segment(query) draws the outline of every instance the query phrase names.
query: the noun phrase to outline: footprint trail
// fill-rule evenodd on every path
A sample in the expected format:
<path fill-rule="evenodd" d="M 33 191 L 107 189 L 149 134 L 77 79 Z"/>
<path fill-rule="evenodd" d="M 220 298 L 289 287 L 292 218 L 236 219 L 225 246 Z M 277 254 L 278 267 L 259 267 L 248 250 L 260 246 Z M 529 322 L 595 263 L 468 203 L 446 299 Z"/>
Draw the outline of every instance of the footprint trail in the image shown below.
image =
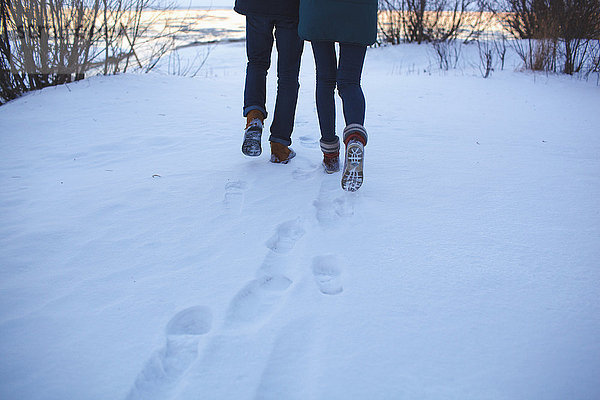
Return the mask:
<path fill-rule="evenodd" d="M 227 312 L 225 323 L 225 329 L 237 329 L 264 321 L 277 307 L 279 300 L 284 292 L 288 289 L 292 282 L 291 280 L 283 276 L 278 276 L 274 277 L 266 277 L 249 282 L 245 287 L 238 292 L 232 301 Z"/>
<path fill-rule="evenodd" d="M 176 314 L 168 323 L 166 329 L 166 345 L 154 353 L 141 371 L 128 395 L 127 400 L 143 400 L 163 399 L 167 398 L 178 383 L 180 379 L 198 356 L 198 347 L 200 338 L 211 330 L 212 320 L 212 313 L 207 307 L 195 306 L 184 310 Z"/>
<path fill-rule="evenodd" d="M 285 273 L 285 260 L 283 256 L 291 252 L 297 241 L 306 233 L 299 218 L 280 224 L 273 235 L 265 244 L 269 251 L 263 263 L 257 271 L 258 278 L 250 282 L 235 295 L 229 307 L 225 321 L 225 329 L 236 329 L 264 322 L 278 307 L 281 303 L 281 299 L 293 282 Z"/>

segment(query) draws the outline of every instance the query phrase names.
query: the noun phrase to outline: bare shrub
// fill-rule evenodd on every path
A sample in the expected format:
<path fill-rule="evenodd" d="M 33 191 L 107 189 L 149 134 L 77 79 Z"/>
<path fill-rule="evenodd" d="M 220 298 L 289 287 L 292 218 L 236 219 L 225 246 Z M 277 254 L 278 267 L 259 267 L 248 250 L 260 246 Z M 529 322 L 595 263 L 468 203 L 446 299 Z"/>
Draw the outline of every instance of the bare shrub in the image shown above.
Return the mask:
<path fill-rule="evenodd" d="M 516 53 L 523 62 L 523 68 L 535 71 L 539 71 L 556 72 L 556 66 L 558 46 L 558 41 L 550 39 L 528 39 L 526 40 L 517 40 L 513 43 L 513 47 Z"/>
<path fill-rule="evenodd" d="M 500 61 L 501 65 L 501 70 L 504 70 L 506 55 L 508 47 L 506 35 L 503 33 L 498 36 L 500 37 L 495 37 L 494 42 L 494 48 L 497 55 Z"/>
<path fill-rule="evenodd" d="M 403 25 L 403 14 L 402 14 L 399 0 L 379 0 L 379 12 L 378 25 L 379 31 L 385 43 L 394 44 L 400 44 L 403 40 L 403 34 L 404 30 Z"/>
<path fill-rule="evenodd" d="M 600 39 L 595 41 L 590 44 L 590 49 L 588 53 L 588 62 L 586 63 L 587 69 L 585 72 L 585 76 L 587 79 L 591 75 L 596 75 L 597 79 L 597 83 L 600 83 Z"/>
<path fill-rule="evenodd" d="M 180 49 L 176 49 L 168 54 L 168 73 L 172 75 L 193 77 L 198 74 L 206 62 L 215 45 L 208 45 L 206 46 L 202 46 L 202 51 L 197 50 L 193 59 L 186 58 L 182 58 L 179 52 Z"/>
<path fill-rule="evenodd" d="M 171 28 L 174 24 L 168 13 L 172 6 L 159 0 L 102 0 L 103 5 L 100 18 L 101 24 L 99 28 L 100 35 L 98 44 L 99 52 L 95 54 L 93 68 L 99 68 L 104 75 L 122 72 L 126 72 L 131 68 L 147 72 L 151 70 L 163 56 L 175 47 L 174 37 L 180 30 Z"/>
<path fill-rule="evenodd" d="M 83 77 L 90 62 L 90 50 L 95 39 L 95 25 L 99 2 L 87 2 L 83 0 L 73 0 L 66 6 L 61 0 L 14 0 L 2 3 L 2 34 L 0 38 L 0 61 L 2 84 L 1 100 L 11 100 L 26 91 L 69 82 Z"/>
<path fill-rule="evenodd" d="M 600 37 L 600 0 L 509 0 L 498 4 L 495 9 L 506 24 L 507 28 L 516 39 L 526 40 L 526 44 L 520 44 L 516 50 L 523 60 L 525 68 L 571 74 L 582 72 L 590 61 L 589 53 L 595 40 Z"/>
<path fill-rule="evenodd" d="M 495 48 L 494 43 L 487 40 L 477 40 L 477 44 L 479 57 L 479 63 L 478 67 L 483 78 L 488 78 L 493 70 Z"/>
<path fill-rule="evenodd" d="M 462 43 L 455 41 L 447 40 L 445 41 L 434 41 L 432 44 L 437 61 L 440 69 L 446 71 L 452 68 L 453 69 L 457 67 L 460 57 L 462 47 Z"/>
<path fill-rule="evenodd" d="M 17 97 L 25 92 L 84 78 L 90 72 L 109 74 L 124 72 L 131 68 L 147 71 L 153 68 L 161 57 L 174 47 L 173 35 L 177 33 L 164 12 L 169 9 L 158 0 L 1 0 L 0 14 L 2 18 L 0 36 L 0 104 Z M 157 5 L 159 10 L 154 13 L 144 12 Z"/>
<path fill-rule="evenodd" d="M 380 0 L 379 4 L 380 10 L 379 29 L 384 42 L 395 44 L 402 42 L 412 42 L 416 43 L 431 42 L 441 42 L 455 39 L 462 35 L 464 39 L 470 37 L 473 32 L 480 28 L 481 18 L 483 8 L 474 0 Z"/>
<path fill-rule="evenodd" d="M 600 39 L 594 43 L 592 47 L 593 47 L 592 51 L 590 53 L 590 67 L 589 72 L 600 72 Z"/>

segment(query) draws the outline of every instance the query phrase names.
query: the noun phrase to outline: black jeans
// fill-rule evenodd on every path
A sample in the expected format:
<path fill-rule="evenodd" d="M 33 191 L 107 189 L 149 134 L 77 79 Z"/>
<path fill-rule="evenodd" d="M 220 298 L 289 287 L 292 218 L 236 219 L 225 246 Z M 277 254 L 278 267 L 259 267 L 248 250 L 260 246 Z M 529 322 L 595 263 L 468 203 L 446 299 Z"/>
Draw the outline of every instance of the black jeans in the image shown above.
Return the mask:
<path fill-rule="evenodd" d="M 281 143 L 287 146 L 291 145 L 291 136 L 293 128 L 299 87 L 298 77 L 304 41 L 299 38 L 297 31 L 298 23 L 294 19 L 253 16 L 246 16 L 246 47 L 248 60 L 244 96 L 244 117 L 252 110 L 260 110 L 266 118 L 266 82 L 267 72 L 271 63 L 271 55 L 274 38 L 277 50 L 277 74 L 278 78 L 277 89 L 277 94 L 273 119 L 270 129 L 271 133 L 269 140 Z"/>
<path fill-rule="evenodd" d="M 316 102 L 322 141 L 328 143 L 338 142 L 335 130 L 335 105 L 334 92 L 336 85 L 343 104 L 343 109 L 346 125 L 355 124 L 364 125 L 365 113 L 365 98 L 360 85 L 361 76 L 366 52 L 366 46 L 354 44 L 340 43 L 339 66 L 337 60 L 334 42 L 320 41 L 313 41 L 312 46 L 316 68 Z"/>

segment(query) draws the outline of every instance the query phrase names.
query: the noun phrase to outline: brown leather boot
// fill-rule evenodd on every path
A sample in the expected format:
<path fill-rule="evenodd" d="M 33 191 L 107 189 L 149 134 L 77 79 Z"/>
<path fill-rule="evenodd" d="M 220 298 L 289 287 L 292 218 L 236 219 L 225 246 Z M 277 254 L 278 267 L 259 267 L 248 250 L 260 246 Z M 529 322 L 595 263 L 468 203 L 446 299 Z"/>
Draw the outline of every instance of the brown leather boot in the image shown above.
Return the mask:
<path fill-rule="evenodd" d="M 261 124 L 264 122 L 264 118 L 265 118 L 263 114 L 260 110 L 252 110 L 250 111 L 249 111 L 246 117 L 247 119 L 247 123 L 246 128 L 250 127 L 252 124 L 252 122 L 256 119 L 260 120 Z"/>
<path fill-rule="evenodd" d="M 273 163 L 287 164 L 296 154 L 292 149 L 280 143 L 276 142 L 270 142 L 271 150 L 271 157 L 270 161 Z"/>

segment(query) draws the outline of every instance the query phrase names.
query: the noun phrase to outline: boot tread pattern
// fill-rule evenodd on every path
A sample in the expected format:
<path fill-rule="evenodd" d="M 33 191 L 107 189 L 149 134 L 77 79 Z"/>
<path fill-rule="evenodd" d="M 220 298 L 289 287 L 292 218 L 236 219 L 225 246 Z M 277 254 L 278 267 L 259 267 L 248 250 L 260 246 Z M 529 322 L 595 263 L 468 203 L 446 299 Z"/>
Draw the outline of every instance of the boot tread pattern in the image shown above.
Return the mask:
<path fill-rule="evenodd" d="M 261 137 L 262 131 L 251 125 L 245 132 L 244 136 L 244 140 L 242 146 L 242 151 L 245 155 L 254 157 L 258 156 L 262 153 L 261 142 Z"/>
<path fill-rule="evenodd" d="M 363 182 L 363 172 L 364 148 L 362 144 L 352 140 L 347 146 L 345 164 L 341 184 L 344 190 L 353 192 L 359 189 Z"/>

